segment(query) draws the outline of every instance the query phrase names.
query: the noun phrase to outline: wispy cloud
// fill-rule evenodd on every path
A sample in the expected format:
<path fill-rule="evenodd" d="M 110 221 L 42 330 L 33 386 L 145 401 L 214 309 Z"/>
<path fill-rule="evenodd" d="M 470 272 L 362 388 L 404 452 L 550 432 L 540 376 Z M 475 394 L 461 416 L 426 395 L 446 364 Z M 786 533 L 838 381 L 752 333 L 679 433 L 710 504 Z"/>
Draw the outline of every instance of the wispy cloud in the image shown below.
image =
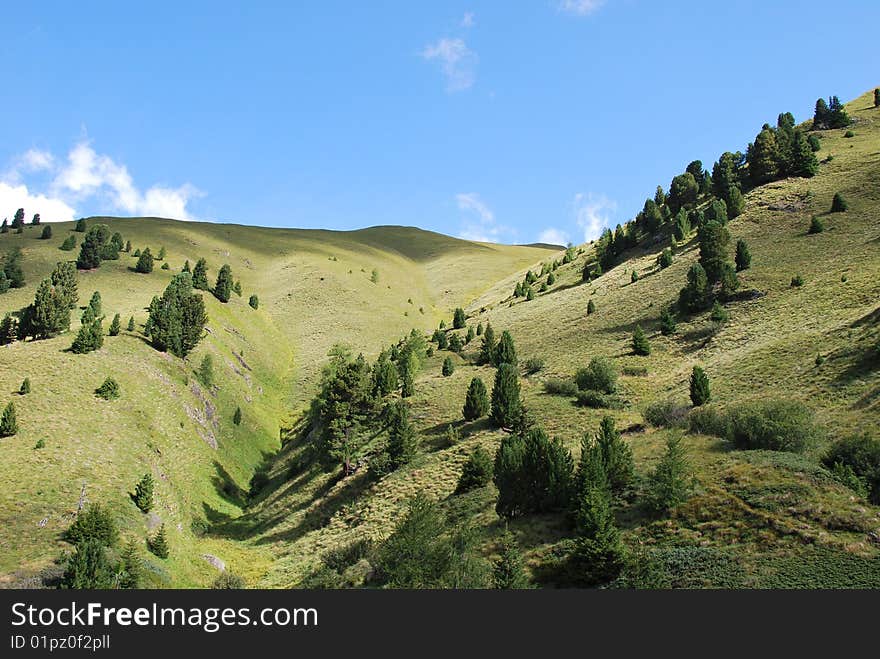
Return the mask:
<path fill-rule="evenodd" d="M 498 223 L 493 212 L 477 193 L 459 193 L 455 197 L 458 208 L 466 215 L 459 234 L 459 238 L 480 242 L 499 242 L 503 236 L 511 233 L 510 229 Z"/>
<path fill-rule="evenodd" d="M 475 24 L 475 15 L 473 12 L 467 11 L 460 22 L 460 27 L 467 29 L 473 27 Z"/>
<path fill-rule="evenodd" d="M 195 219 L 188 207 L 191 200 L 202 195 L 195 187 L 188 183 L 178 187 L 155 185 L 143 191 L 136 186 L 125 165 L 114 161 L 111 157 L 97 153 L 88 141 L 81 141 L 74 146 L 62 162 L 48 151 L 31 150 L 13 160 L 13 165 L 0 179 L 0 213 L 5 213 L 7 208 L 25 207 L 27 213 L 38 212 L 44 221 L 71 221 L 77 214 L 75 207 L 88 201 L 108 212 L 117 212 L 129 215 L 166 217 L 184 220 Z M 52 178 L 45 192 L 32 192 L 23 181 L 26 176 L 36 172 L 48 172 Z"/>
<path fill-rule="evenodd" d="M 569 237 L 568 233 L 553 227 L 548 227 L 539 234 L 538 241 L 539 243 L 543 243 L 555 245 L 567 245 L 569 241 Z"/>
<path fill-rule="evenodd" d="M 572 212 L 575 222 L 582 229 L 585 242 L 598 238 L 603 229 L 611 225 L 613 213 L 617 210 L 617 204 L 603 195 L 595 195 L 591 193 L 577 193 L 574 198 L 572 204 Z"/>
<path fill-rule="evenodd" d="M 559 10 L 566 13 L 578 16 L 586 16 L 592 14 L 604 5 L 605 0 L 561 0 L 557 5 Z"/>
<path fill-rule="evenodd" d="M 437 62 L 446 82 L 446 88 L 448 92 L 457 92 L 466 90 L 473 86 L 476 77 L 475 69 L 478 59 L 476 53 L 469 49 L 464 40 L 460 38 L 442 38 L 435 43 L 427 45 L 420 54 L 425 60 Z"/>

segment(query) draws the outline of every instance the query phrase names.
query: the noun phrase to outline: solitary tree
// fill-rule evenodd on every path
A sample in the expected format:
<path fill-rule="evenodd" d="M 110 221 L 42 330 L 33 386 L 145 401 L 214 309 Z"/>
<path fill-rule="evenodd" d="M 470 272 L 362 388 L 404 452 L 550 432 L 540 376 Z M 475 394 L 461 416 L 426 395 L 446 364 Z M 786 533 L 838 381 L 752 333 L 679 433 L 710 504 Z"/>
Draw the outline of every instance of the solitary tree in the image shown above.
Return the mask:
<path fill-rule="evenodd" d="M 471 381 L 467 392 L 463 409 L 463 416 L 466 421 L 473 421 L 486 415 L 489 410 L 489 402 L 486 388 L 482 380 L 475 376 Z"/>
<path fill-rule="evenodd" d="M 674 508 L 687 500 L 693 482 L 681 436 L 677 435 L 671 437 L 667 440 L 666 449 L 656 468 L 649 478 L 649 493 L 648 500 L 652 508 L 658 512 L 663 512 Z"/>
<path fill-rule="evenodd" d="M 148 547 L 153 554 L 160 558 L 165 559 L 169 557 L 169 549 L 166 536 L 165 525 L 162 524 L 155 536 L 148 540 Z"/>
<path fill-rule="evenodd" d="M 29 394 L 31 391 L 31 386 L 29 378 L 25 378 L 22 382 L 19 389 L 19 394 L 23 396 Z"/>
<path fill-rule="evenodd" d="M 141 253 L 139 257 L 135 268 L 136 272 L 141 273 L 148 274 L 152 272 L 154 267 L 154 259 L 148 246 Z"/>
<path fill-rule="evenodd" d="M 240 406 L 237 406 L 235 411 L 233 415 L 233 423 L 237 426 L 241 424 L 242 418 L 242 412 Z"/>
<path fill-rule="evenodd" d="M 447 356 L 444 361 L 442 365 L 442 375 L 445 377 L 451 376 L 454 372 L 455 368 L 454 362 L 450 356 Z"/>
<path fill-rule="evenodd" d="M 677 326 L 673 309 L 669 306 L 665 306 L 661 309 L 660 320 L 660 330 L 662 335 L 669 336 L 676 332 Z"/>
<path fill-rule="evenodd" d="M 709 381 L 708 377 L 702 368 L 698 366 L 694 366 L 690 378 L 690 396 L 692 403 L 695 407 L 701 406 L 709 401 L 711 397 Z"/>
<path fill-rule="evenodd" d="M 526 574 L 521 553 L 512 533 L 508 531 L 502 536 L 499 549 L 499 556 L 493 563 L 493 570 L 492 579 L 495 589 L 524 589 L 529 587 L 529 580 Z"/>
<path fill-rule="evenodd" d="M 387 449 L 392 469 L 397 469 L 409 462 L 415 454 L 418 443 L 418 438 L 409 416 L 409 409 L 406 403 L 399 400 L 388 407 L 388 416 L 389 420 Z"/>
<path fill-rule="evenodd" d="M 204 356 L 196 373 L 199 381 L 206 387 L 210 388 L 214 385 L 213 356 L 209 353 Z"/>
<path fill-rule="evenodd" d="M 517 368 L 513 365 L 505 362 L 500 364 L 496 374 L 493 390 L 491 396 L 491 419 L 496 426 L 503 428 L 512 428 L 519 416 L 521 408 L 520 393 Z"/>
<path fill-rule="evenodd" d="M 463 329 L 466 324 L 466 317 L 465 313 L 463 309 L 459 307 L 455 309 L 454 313 L 453 322 L 453 329 Z"/>
<path fill-rule="evenodd" d="M 51 239 L 52 235 L 52 228 L 50 224 L 43 225 L 40 238 L 44 240 Z"/>
<path fill-rule="evenodd" d="M 496 366 L 506 363 L 515 366 L 517 365 L 517 357 L 514 343 L 511 334 L 506 330 L 502 332 L 501 339 L 494 353 L 494 362 Z"/>
<path fill-rule="evenodd" d="M 256 311 L 259 307 L 259 299 L 257 295 L 256 294 L 252 294 L 249 299 L 249 306 L 251 306 Z"/>
<path fill-rule="evenodd" d="M 735 263 L 737 271 L 742 271 L 748 269 L 751 263 L 751 256 L 749 248 L 745 240 L 739 239 L 736 244 Z"/>
<path fill-rule="evenodd" d="M 132 332 L 136 331 L 135 330 L 135 322 L 133 316 L 129 319 L 127 327 L 127 331 Z"/>
<path fill-rule="evenodd" d="M 147 472 L 138 482 L 135 487 L 135 491 L 133 497 L 134 502 L 139 509 L 145 513 L 149 512 L 153 506 L 154 482 L 152 475 Z"/>
<path fill-rule="evenodd" d="M 109 329 L 107 333 L 111 336 L 116 336 L 120 333 L 121 325 L 120 314 L 116 313 L 114 316 Z"/>
<path fill-rule="evenodd" d="M 831 207 L 831 212 L 834 213 L 840 212 L 844 212 L 848 210 L 848 203 L 840 192 L 834 194 Z"/>
<path fill-rule="evenodd" d="M 587 315 L 592 315 L 596 310 L 596 306 L 593 300 L 591 298 L 588 302 L 587 309 Z"/>
<path fill-rule="evenodd" d="M 18 431 L 18 424 L 17 422 L 15 406 L 13 402 L 9 402 L 0 417 L 0 437 L 7 437 L 15 435 Z"/>
<path fill-rule="evenodd" d="M 632 336 L 632 347 L 633 351 L 636 355 L 645 356 L 650 355 L 651 347 L 649 342 L 644 332 L 638 324 L 635 329 Z"/>
<path fill-rule="evenodd" d="M 192 287 L 201 290 L 209 290 L 209 285 L 207 277 L 207 264 L 205 258 L 199 258 L 192 272 Z"/>
<path fill-rule="evenodd" d="M 224 303 L 228 302 L 232 293 L 233 280 L 231 268 L 228 264 L 224 264 L 219 271 L 213 292 L 217 299 Z"/>

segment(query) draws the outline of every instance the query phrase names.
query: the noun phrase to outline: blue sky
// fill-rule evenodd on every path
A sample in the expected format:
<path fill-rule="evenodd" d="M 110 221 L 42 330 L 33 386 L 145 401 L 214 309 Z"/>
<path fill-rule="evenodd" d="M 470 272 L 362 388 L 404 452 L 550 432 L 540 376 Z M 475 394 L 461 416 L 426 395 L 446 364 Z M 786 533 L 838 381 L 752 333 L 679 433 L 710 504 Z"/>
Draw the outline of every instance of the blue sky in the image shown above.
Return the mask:
<path fill-rule="evenodd" d="M 0 68 L 5 93 L 0 109 L 0 218 L 21 205 L 50 221 L 95 214 L 150 215 L 274 226 L 350 229 L 380 224 L 413 225 L 463 237 L 510 243 L 589 240 L 602 228 L 631 218 L 659 183 L 664 186 L 694 158 L 709 166 L 723 150 L 744 149 L 764 122 L 773 122 L 781 110 L 806 120 L 819 95 L 849 99 L 879 84 L 877 45 L 880 2 L 583 0 L 382 2 L 325 2 L 15 3 L 4 7 Z"/>

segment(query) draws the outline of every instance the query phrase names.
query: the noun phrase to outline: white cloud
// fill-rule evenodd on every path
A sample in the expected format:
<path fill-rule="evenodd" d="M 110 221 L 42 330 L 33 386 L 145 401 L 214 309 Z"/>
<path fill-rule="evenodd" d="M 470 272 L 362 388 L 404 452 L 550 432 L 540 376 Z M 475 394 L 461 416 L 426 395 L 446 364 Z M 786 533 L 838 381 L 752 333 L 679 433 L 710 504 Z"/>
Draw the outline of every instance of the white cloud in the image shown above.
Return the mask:
<path fill-rule="evenodd" d="M 569 235 L 563 231 L 552 227 L 548 227 L 539 234 L 538 241 L 539 243 L 543 243 L 557 245 L 567 245 L 569 241 Z"/>
<path fill-rule="evenodd" d="M 579 193 L 573 198 L 572 209 L 576 224 L 583 230 L 584 240 L 589 241 L 598 238 L 603 229 L 610 226 L 612 213 L 617 210 L 617 204 L 603 195 L 598 195 Z"/>
<path fill-rule="evenodd" d="M 456 92 L 465 90 L 473 86 L 475 79 L 475 67 L 478 59 L 476 53 L 469 49 L 464 40 L 460 38 L 443 38 L 438 41 L 425 47 L 419 55 L 429 61 L 437 61 L 446 81 L 446 88 L 448 92 Z"/>
<path fill-rule="evenodd" d="M 473 12 L 465 12 L 465 13 L 460 23 L 460 26 L 467 29 L 473 27 L 475 24 L 475 16 Z"/>
<path fill-rule="evenodd" d="M 142 192 L 136 185 L 126 166 L 115 161 L 111 157 L 97 153 L 86 140 L 74 145 L 62 164 L 51 153 L 32 149 L 14 160 L 12 168 L 0 178 L 0 213 L 5 213 L 7 208 L 25 207 L 26 213 L 39 212 L 43 221 L 68 221 L 78 215 L 74 207 L 88 201 L 100 208 L 98 212 L 115 213 L 136 216 L 153 216 L 187 220 L 195 219 L 188 208 L 189 202 L 202 194 L 189 183 L 176 188 L 156 184 Z M 36 172 L 47 172 L 53 177 L 46 193 L 32 193 L 22 181 L 23 175 Z"/>
<path fill-rule="evenodd" d="M 502 236 L 511 232 L 508 228 L 498 223 L 492 210 L 482 201 L 477 193 L 458 193 L 455 198 L 459 209 L 467 216 L 467 221 L 463 224 L 458 237 L 468 240 L 480 242 L 499 242 Z"/>
<path fill-rule="evenodd" d="M 41 221 L 72 221 L 75 217 L 75 210 L 60 199 L 51 198 L 41 194 L 32 194 L 24 184 L 11 184 L 0 180 L 0 217 L 7 216 L 11 219 L 18 208 L 25 208 L 27 218 L 38 212 L 41 216 Z"/>
<path fill-rule="evenodd" d="M 598 10 L 603 5 L 605 0 L 561 0 L 558 5 L 560 11 L 578 16 L 586 16 L 591 14 Z"/>

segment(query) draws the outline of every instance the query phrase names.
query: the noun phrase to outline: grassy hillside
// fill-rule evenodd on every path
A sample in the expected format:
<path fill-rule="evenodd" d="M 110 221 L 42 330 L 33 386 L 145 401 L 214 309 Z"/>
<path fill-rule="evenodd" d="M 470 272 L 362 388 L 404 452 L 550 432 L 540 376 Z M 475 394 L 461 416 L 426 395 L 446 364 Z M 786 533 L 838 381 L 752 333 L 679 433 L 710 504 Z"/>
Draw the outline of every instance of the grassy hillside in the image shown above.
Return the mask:
<path fill-rule="evenodd" d="M 66 352 L 79 326 L 80 309 L 73 310 L 71 331 L 54 339 L 0 346 L 0 401 L 15 401 L 21 430 L 16 436 L 0 440 L 5 457 L 0 468 L 0 573 L 5 584 L 17 583 L 47 567 L 68 545 L 58 539 L 75 513 L 84 486 L 86 501 L 106 503 L 120 520 L 124 536 L 143 538 L 165 522 L 173 552 L 166 562 L 150 556 L 151 583 L 159 587 L 205 585 L 217 574 L 204 556 L 216 556 L 245 578 L 264 574 L 272 560 L 269 550 L 204 535 L 209 525 L 239 515 L 252 474 L 279 446 L 280 431 L 312 394 L 314 378 L 333 343 L 344 342 L 373 353 L 392 337 L 413 327 L 428 328 L 450 310 L 451 300 L 469 299 L 484 291 L 484 284 L 544 258 L 548 250 L 475 244 L 415 229 L 388 227 L 349 232 L 283 230 L 150 219 L 88 218 L 89 225 L 103 221 L 138 248 L 166 249 L 169 268 L 144 275 L 131 271 L 136 261 L 130 254 L 78 275 L 79 305 L 84 308 L 95 289 L 102 295 L 105 333 L 114 313 L 121 314 L 123 329 L 133 315 L 137 330 L 106 338 L 103 349 L 85 356 Z M 209 319 L 207 337 L 185 361 L 157 351 L 141 335 L 151 297 L 158 295 L 186 261 L 206 257 L 212 284 L 220 265 L 229 262 L 245 293 L 224 305 L 205 293 Z M 84 237 L 69 224 L 54 224 L 52 240 L 39 240 L 40 227 L 0 235 L 0 254 L 19 246 L 27 285 L 0 296 L 0 316 L 30 304 L 40 280 L 61 260 L 75 259 L 79 249 L 67 253 L 57 249 L 66 236 Z M 157 480 L 156 509 L 142 516 L 128 498 L 137 480 L 148 471 Z M 193 372 L 208 353 L 213 355 L 217 386 L 209 392 L 197 382 Z M 94 389 L 109 375 L 122 387 L 122 398 L 108 403 L 95 396 Z M 15 393 L 25 376 L 31 380 L 32 392 L 24 397 Z M 246 302 L 252 292 L 260 296 L 260 310 L 254 311 Z M 232 424 L 235 407 L 243 409 L 242 425 Z M 461 269 L 474 273 L 472 278 L 459 277 Z M 370 281 L 375 268 L 379 281 Z"/>
<path fill-rule="evenodd" d="M 526 406 L 549 433 L 561 437 L 577 458 L 582 435 L 595 432 L 604 413 L 612 415 L 634 453 L 640 491 L 672 431 L 647 426 L 641 414 L 650 403 L 670 398 L 688 405 L 688 377 L 693 365 L 701 365 L 710 376 L 715 408 L 735 407 L 750 399 L 787 398 L 806 402 L 825 431 L 823 440 L 805 454 L 735 450 L 721 438 L 686 433 L 684 440 L 697 481 L 694 496 L 667 518 L 655 519 L 640 506 L 638 496 L 619 505 L 614 513 L 630 547 L 653 547 L 675 564 L 685 585 L 732 586 L 829 586 L 878 584 L 880 547 L 872 538 L 880 528 L 880 511 L 832 478 L 817 462 L 828 446 L 839 438 L 880 428 L 880 374 L 869 352 L 880 340 L 877 322 L 880 293 L 880 192 L 880 114 L 868 93 L 848 104 L 854 136 L 845 138 L 845 130 L 821 131 L 820 173 L 812 179 L 793 178 L 762 186 L 747 194 L 745 212 L 728 225 L 733 239 L 744 238 L 752 249 L 752 268 L 742 273 L 739 295 L 725 305 L 731 319 L 721 325 L 711 322 L 708 312 L 680 319 L 676 335 L 661 337 L 657 325 L 661 307 L 674 301 L 698 252 L 695 237 L 676 248 L 674 265 L 661 271 L 654 263 L 662 245 L 632 249 L 621 264 L 591 283 L 580 282 L 584 262 L 593 258 L 593 246 L 585 245 L 579 258 L 556 271 L 557 282 L 530 302 L 509 296 L 525 270 L 500 278 L 468 304 L 469 326 L 490 321 L 496 331 L 511 330 L 522 363 L 528 357 L 544 359 L 544 369 L 521 380 Z M 271 484 L 245 516 L 215 529 L 216 535 L 272 552 L 276 559 L 259 586 L 294 586 L 319 565 L 322 555 L 362 538 L 383 539 L 401 518 L 404 502 L 420 489 L 439 501 L 455 519 L 476 523 L 482 534 L 484 555 L 493 556 L 503 524 L 493 510 L 497 492 L 492 485 L 466 495 L 453 494 L 465 457 L 479 444 L 493 455 L 503 435 L 483 421 L 463 424 L 460 410 L 470 378 L 479 375 L 490 388 L 495 369 L 474 364 L 479 340 L 454 359 L 458 367 L 450 378 L 439 374 L 445 351 L 429 359 L 417 381 L 411 408 L 420 434 L 420 450 L 413 463 L 373 484 L 363 472 L 346 479 L 301 467 L 307 438 L 293 438 L 273 468 Z M 598 355 L 611 357 L 628 374 L 621 378 L 624 408 L 610 411 L 575 407 L 571 398 L 544 394 L 543 383 L 552 376 L 568 377 Z M 569 533 L 559 516 L 532 516 L 510 522 L 535 578 L 548 583 L 542 572 Z M 629 339 L 637 323 L 646 330 L 654 351 L 648 358 L 632 355 Z M 849 212 L 828 214 L 834 192 L 842 192 L 850 203 Z M 458 427 L 463 439 L 448 447 L 443 434 L 450 423 Z M 823 218 L 827 230 L 813 236 L 806 231 L 814 214 Z M 589 317 L 585 309 L 592 298 L 598 311 Z M 795 274 L 804 277 L 800 288 L 790 285 Z M 633 268 L 641 277 L 631 283 Z"/>

